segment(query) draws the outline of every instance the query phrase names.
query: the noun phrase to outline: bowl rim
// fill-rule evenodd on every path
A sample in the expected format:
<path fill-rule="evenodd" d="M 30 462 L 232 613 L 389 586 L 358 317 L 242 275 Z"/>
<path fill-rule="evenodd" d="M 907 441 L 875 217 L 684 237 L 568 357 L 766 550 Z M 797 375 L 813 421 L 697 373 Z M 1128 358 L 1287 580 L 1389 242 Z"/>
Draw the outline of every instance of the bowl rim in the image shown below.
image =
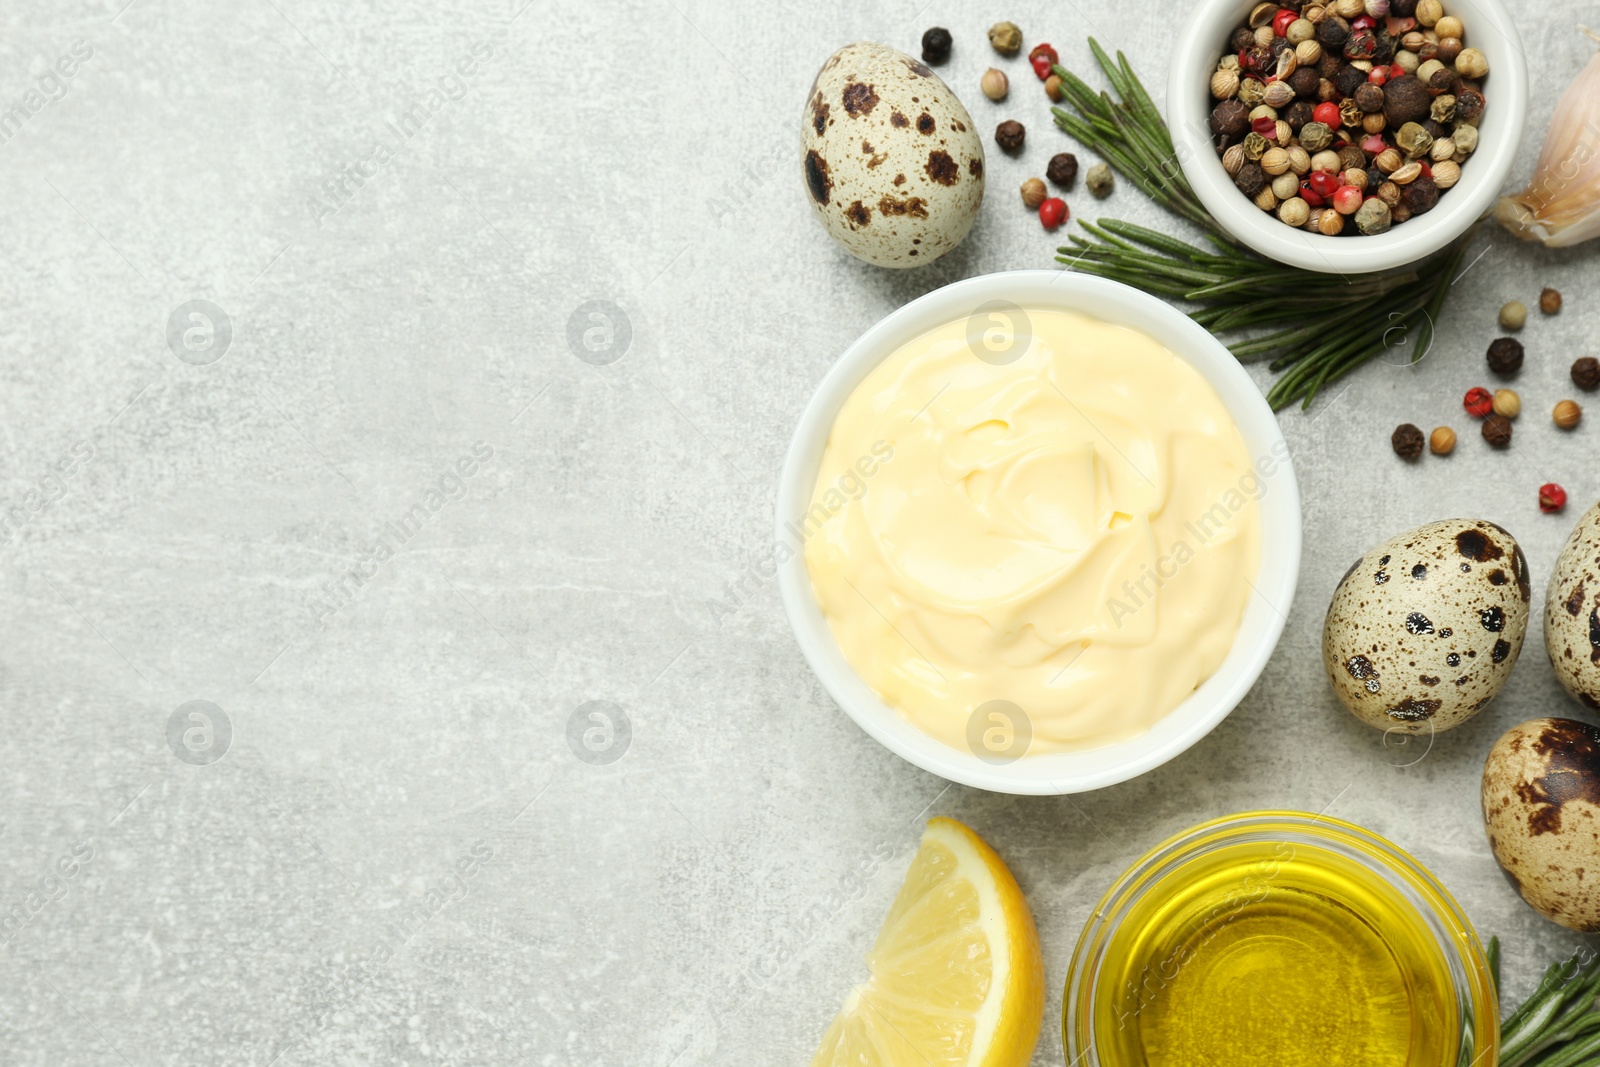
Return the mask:
<path fill-rule="evenodd" d="M 1358 824 L 1332 816 L 1285 809 L 1262 809 L 1211 818 L 1167 837 L 1130 864 L 1100 897 L 1078 938 L 1063 986 L 1061 1029 L 1064 1053 L 1074 1064 L 1095 1067 L 1101 1064 L 1092 1042 L 1081 1043 L 1077 1031 L 1085 1025 L 1079 1001 L 1093 1002 L 1101 957 L 1128 907 L 1166 882 L 1182 876 L 1182 865 L 1206 851 L 1251 837 L 1305 844 L 1338 852 L 1399 883 L 1409 894 L 1426 924 L 1430 927 L 1446 960 L 1459 998 L 1470 1001 L 1472 1016 L 1461 1021 L 1473 1035 L 1472 1063 L 1494 1062 L 1500 1035 L 1498 994 L 1485 950 L 1467 914 L 1443 882 L 1404 847 Z"/>
<path fill-rule="evenodd" d="M 1501 0 L 1447 0 L 1446 10 L 1462 12 L 1471 44 L 1483 51 L 1491 63 L 1480 145 L 1462 167 L 1461 181 L 1441 196 L 1435 209 L 1374 236 L 1332 237 L 1290 227 L 1256 206 L 1234 187 L 1212 145 L 1207 120 L 1212 104 L 1208 88 L 1224 32 L 1253 8 L 1253 0 L 1199 0 L 1177 40 L 1169 68 L 1166 111 L 1180 168 L 1205 208 L 1229 234 L 1264 256 L 1292 266 L 1330 274 L 1360 274 L 1404 266 L 1426 258 L 1454 241 L 1492 208 L 1518 156 L 1528 105 L 1527 60 L 1515 21 Z"/>
<path fill-rule="evenodd" d="M 997 273 L 962 280 L 933 291 L 887 314 L 852 343 L 824 376 L 797 423 L 779 479 L 774 520 L 775 564 L 786 617 L 804 656 L 833 700 L 871 737 L 911 763 L 951 781 L 996 792 L 1032 795 L 1075 793 L 1120 783 L 1161 765 L 1199 742 L 1239 704 L 1263 671 L 1282 634 L 1298 581 L 1302 530 L 1299 492 L 1291 455 L 1275 415 L 1247 371 L 1217 339 L 1182 312 L 1155 297 L 1120 283 L 1063 270 L 1033 269 Z M 940 742 L 883 702 L 846 662 L 813 594 L 803 555 L 804 541 L 792 524 L 813 502 L 816 472 L 836 413 L 860 382 L 901 344 L 939 325 L 967 316 L 992 301 L 1081 312 L 1144 331 L 1192 366 L 1212 385 L 1237 425 L 1265 488 L 1258 497 L 1262 536 L 1260 564 L 1238 633 L 1223 664 L 1185 700 L 1141 736 L 1083 752 L 1047 753 L 998 764 Z M 1271 475 L 1260 468 L 1260 456 L 1278 460 Z"/>

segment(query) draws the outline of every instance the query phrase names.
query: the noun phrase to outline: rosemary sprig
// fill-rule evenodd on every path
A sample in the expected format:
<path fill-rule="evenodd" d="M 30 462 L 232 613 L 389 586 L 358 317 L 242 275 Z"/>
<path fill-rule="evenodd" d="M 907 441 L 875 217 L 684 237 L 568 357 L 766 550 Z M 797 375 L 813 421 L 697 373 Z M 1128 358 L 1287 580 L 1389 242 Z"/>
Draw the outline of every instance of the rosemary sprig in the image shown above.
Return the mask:
<path fill-rule="evenodd" d="M 1281 374 L 1266 396 L 1274 410 L 1299 400 L 1307 408 L 1323 387 L 1410 338 L 1412 362 L 1424 355 L 1465 248 L 1466 238 L 1408 270 L 1350 278 L 1336 285 L 1336 276 L 1290 267 L 1264 259 L 1234 242 L 1199 202 L 1179 166 L 1170 133 L 1125 56 L 1119 51 L 1114 61 L 1092 37 L 1088 45 L 1116 95 L 1094 89 L 1062 66 L 1052 68 L 1062 81 L 1063 106 L 1052 109 L 1057 126 L 1097 153 L 1156 204 L 1201 229 L 1206 245 L 1199 247 L 1145 227 L 1115 220 L 1079 221 L 1089 236 L 1071 235 L 1056 258 L 1074 269 L 1130 284 L 1145 291 L 1198 305 L 1190 315 L 1216 334 L 1252 333 L 1227 339 L 1232 352 L 1243 361 L 1270 360 L 1270 369 Z"/>
<path fill-rule="evenodd" d="M 1600 1062 L 1600 954 L 1585 960 L 1582 953 L 1550 966 L 1534 993 L 1502 1022 L 1499 1067 L 1593 1067 Z M 1498 938 L 1490 939 L 1489 955 L 1498 986 Z"/>

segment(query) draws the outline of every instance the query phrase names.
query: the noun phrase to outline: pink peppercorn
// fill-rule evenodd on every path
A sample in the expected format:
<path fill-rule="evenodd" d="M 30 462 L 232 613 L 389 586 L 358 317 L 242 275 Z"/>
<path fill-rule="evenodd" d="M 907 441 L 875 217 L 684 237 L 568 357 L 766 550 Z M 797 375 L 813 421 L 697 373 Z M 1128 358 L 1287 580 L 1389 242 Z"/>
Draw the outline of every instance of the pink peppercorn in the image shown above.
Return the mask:
<path fill-rule="evenodd" d="M 1359 209 L 1363 199 L 1362 191 L 1351 185 L 1343 185 L 1336 190 L 1333 196 L 1333 205 L 1336 211 L 1343 215 L 1349 215 L 1354 213 Z"/>

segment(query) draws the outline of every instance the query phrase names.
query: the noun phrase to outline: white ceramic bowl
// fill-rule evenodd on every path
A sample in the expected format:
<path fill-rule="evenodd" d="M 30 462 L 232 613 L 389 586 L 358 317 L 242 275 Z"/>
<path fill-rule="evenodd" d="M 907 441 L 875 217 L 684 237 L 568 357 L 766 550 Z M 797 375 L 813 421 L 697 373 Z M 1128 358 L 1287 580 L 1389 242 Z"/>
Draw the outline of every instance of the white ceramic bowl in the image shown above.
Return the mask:
<path fill-rule="evenodd" d="M 1252 459 L 1289 456 L 1275 416 L 1242 366 L 1211 334 L 1170 305 L 1130 287 L 1091 276 L 1062 271 L 1032 270 L 995 274 L 961 281 L 923 296 L 888 315 L 859 338 L 829 371 L 801 417 L 781 474 L 776 508 L 779 582 L 786 612 L 802 651 L 832 697 L 867 733 L 907 761 L 952 781 L 995 791 L 1022 794 L 1077 793 L 1121 782 L 1167 762 L 1206 735 L 1242 700 L 1265 666 L 1281 634 L 1297 583 L 1301 540 L 1300 499 L 1292 466 L 1284 457 L 1266 483 L 1259 501 L 1262 549 L 1259 572 L 1250 578 L 1255 589 L 1231 650 L 1221 667 L 1178 707 L 1141 737 L 1085 752 L 1028 755 L 1004 765 L 986 761 L 973 752 L 949 747 L 917 728 L 877 696 L 846 662 L 814 596 L 799 541 L 791 528 L 811 504 L 821 456 L 838 409 L 862 381 L 891 352 L 932 327 L 969 316 L 988 301 L 1006 301 L 1023 308 L 1053 308 L 1081 312 L 1141 330 L 1190 363 L 1214 386 L 1239 428 Z"/>
<path fill-rule="evenodd" d="M 1484 51 L 1490 72 L 1483 85 L 1487 104 L 1480 126 L 1479 148 L 1463 163 L 1459 184 L 1442 192 L 1435 208 L 1377 236 L 1330 237 L 1290 227 L 1256 206 L 1234 186 L 1213 146 L 1207 120 L 1215 103 L 1208 82 L 1232 30 L 1242 24 L 1254 0 L 1197 0 L 1182 32 L 1176 35 L 1167 90 L 1167 117 L 1182 171 L 1204 206 L 1231 235 L 1264 256 L 1298 267 L 1327 273 L 1356 274 L 1393 268 L 1416 262 L 1449 244 L 1489 210 L 1497 198 L 1516 157 L 1527 113 L 1527 62 L 1515 21 L 1501 0 L 1444 0 L 1445 10 L 1464 22 L 1466 44 Z"/>

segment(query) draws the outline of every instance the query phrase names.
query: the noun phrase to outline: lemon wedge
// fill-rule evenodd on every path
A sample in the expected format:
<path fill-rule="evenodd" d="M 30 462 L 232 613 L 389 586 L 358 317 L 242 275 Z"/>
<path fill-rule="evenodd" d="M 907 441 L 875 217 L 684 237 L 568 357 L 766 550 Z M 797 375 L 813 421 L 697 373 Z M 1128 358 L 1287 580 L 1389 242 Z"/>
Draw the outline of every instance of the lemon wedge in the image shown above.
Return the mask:
<path fill-rule="evenodd" d="M 811 1067 L 1024 1067 L 1030 1060 L 1041 1026 L 1044 998 L 1043 966 L 1036 929 L 1029 907 L 1012 874 L 991 847 L 963 823 L 940 817 L 930 820 L 904 882 L 867 957 L 870 978 L 851 992 L 824 1036 Z"/>

